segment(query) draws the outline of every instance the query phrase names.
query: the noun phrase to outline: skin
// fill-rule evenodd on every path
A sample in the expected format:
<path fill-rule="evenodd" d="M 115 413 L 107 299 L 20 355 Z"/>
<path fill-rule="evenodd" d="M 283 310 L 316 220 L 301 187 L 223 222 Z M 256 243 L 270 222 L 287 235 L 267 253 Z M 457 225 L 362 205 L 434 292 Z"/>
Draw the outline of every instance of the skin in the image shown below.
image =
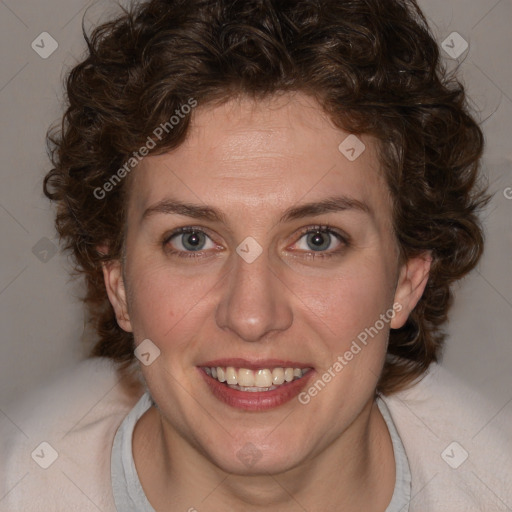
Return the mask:
<path fill-rule="evenodd" d="M 337 148 L 350 133 L 336 128 L 313 99 L 296 92 L 261 100 L 233 99 L 222 105 L 196 107 L 187 141 L 168 154 L 146 157 L 130 177 L 125 261 L 104 265 L 105 286 L 121 327 L 133 333 L 137 344 L 148 337 L 162 352 L 152 364 L 141 369 L 158 408 L 151 408 L 136 424 L 133 443 L 135 465 L 146 494 L 156 511 L 268 510 L 293 511 L 359 510 L 385 511 L 395 486 L 395 464 L 389 432 L 373 398 L 385 358 L 389 328 L 400 328 L 421 296 L 428 278 L 430 260 L 427 255 L 401 263 L 391 223 L 391 200 L 378 159 L 376 142 L 371 136 L 359 135 L 367 149 L 352 163 Z M 397 302 L 401 311 L 305 406 L 296 399 L 271 410 L 249 413 L 229 406 L 214 397 L 197 371 L 198 364 L 225 357 L 274 358 L 310 363 L 320 377 L 347 349 L 360 332 L 371 326 Z M 280 217 L 287 208 L 341 194 L 367 204 L 370 213 L 353 208 L 279 223 Z M 181 201 L 214 207 L 224 213 L 226 223 L 159 212 L 141 220 L 145 210 L 167 196 Z M 207 233 L 201 256 L 186 258 L 171 254 L 170 250 L 185 252 L 183 235 L 161 244 L 174 229 L 184 226 L 202 227 Z M 312 249 L 301 229 L 328 224 L 349 236 L 348 245 L 326 234 L 328 259 Z M 238 245 L 250 235 L 264 250 L 254 262 L 248 264 L 235 252 Z M 260 459 L 251 466 L 236 455 L 250 442 Z"/>

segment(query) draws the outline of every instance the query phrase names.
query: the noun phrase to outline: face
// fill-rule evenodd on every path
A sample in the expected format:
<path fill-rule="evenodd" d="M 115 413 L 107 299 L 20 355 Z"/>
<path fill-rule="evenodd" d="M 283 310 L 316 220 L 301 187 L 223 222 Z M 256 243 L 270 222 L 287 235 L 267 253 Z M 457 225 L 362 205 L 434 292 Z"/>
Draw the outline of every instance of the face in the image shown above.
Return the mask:
<path fill-rule="evenodd" d="M 256 101 L 244 99 L 196 109 L 187 140 L 178 148 L 163 155 L 146 157 L 132 174 L 127 221 L 126 260 L 104 268 L 106 286 L 121 328 L 133 332 L 137 345 L 148 338 L 161 352 L 152 364 L 141 368 L 168 430 L 212 464 L 233 473 L 281 472 L 311 460 L 345 435 L 356 438 L 363 411 L 368 411 L 385 358 L 389 329 L 401 327 L 424 290 L 429 263 L 419 258 L 401 265 L 391 219 L 392 202 L 379 163 L 376 141 L 369 136 L 358 136 L 365 148 L 362 154 L 338 147 L 350 134 L 334 126 L 315 102 L 301 93 Z"/>

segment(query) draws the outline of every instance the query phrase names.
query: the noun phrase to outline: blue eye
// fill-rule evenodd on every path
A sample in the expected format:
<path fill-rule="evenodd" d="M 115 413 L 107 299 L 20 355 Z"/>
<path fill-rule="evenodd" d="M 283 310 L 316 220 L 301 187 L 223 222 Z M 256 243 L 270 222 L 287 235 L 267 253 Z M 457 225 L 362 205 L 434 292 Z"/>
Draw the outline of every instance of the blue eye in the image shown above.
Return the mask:
<path fill-rule="evenodd" d="M 333 235 L 325 232 L 315 231 L 316 232 L 311 232 L 305 235 L 308 246 L 310 248 L 314 251 L 323 251 L 328 249 L 332 241 Z"/>
<path fill-rule="evenodd" d="M 312 228 L 308 228 L 305 230 L 297 243 L 299 250 L 310 253 L 312 257 L 317 256 L 313 253 L 319 253 L 318 255 L 322 257 L 328 257 L 334 255 L 340 251 L 340 246 L 343 247 L 348 245 L 348 241 L 340 234 L 327 226 L 316 226 Z M 325 254 L 322 254 L 327 251 L 330 251 Z"/>
<path fill-rule="evenodd" d="M 326 258 L 338 255 L 346 248 L 350 245 L 348 236 L 341 234 L 335 229 L 325 225 L 323 226 L 310 226 L 303 229 L 297 242 L 292 247 L 292 252 L 303 253 L 303 257 L 310 258 Z M 187 226 L 177 229 L 163 238 L 162 244 L 166 251 L 171 255 L 186 258 L 193 258 L 208 257 L 205 253 L 213 249 L 223 248 L 215 243 L 207 233 L 201 228 L 191 226 Z"/>
<path fill-rule="evenodd" d="M 164 242 L 165 245 L 169 244 L 176 250 L 170 252 L 196 252 L 213 248 L 215 248 L 215 245 L 204 231 L 196 228 L 191 228 L 185 227 L 177 230 L 170 235 Z M 210 246 L 207 245 L 208 240 L 210 240 Z"/>

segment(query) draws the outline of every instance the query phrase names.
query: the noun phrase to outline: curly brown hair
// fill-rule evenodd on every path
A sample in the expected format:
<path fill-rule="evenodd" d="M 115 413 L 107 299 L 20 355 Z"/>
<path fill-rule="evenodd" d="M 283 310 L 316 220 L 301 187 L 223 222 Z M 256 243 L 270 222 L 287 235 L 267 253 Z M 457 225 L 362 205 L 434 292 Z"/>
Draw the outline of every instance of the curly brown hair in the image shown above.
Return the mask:
<path fill-rule="evenodd" d="M 86 57 L 70 71 L 66 79 L 68 105 L 60 126 L 47 131 L 48 153 L 54 168 L 44 178 L 44 193 L 58 205 L 55 224 L 64 248 L 73 255 L 75 273 L 85 276 L 87 290 L 84 299 L 98 338 L 90 356 L 105 356 L 128 365 L 134 360 L 134 335 L 119 328 L 103 282 L 102 263 L 123 257 L 128 179 L 122 180 L 99 201 L 97 192 L 163 122 L 193 97 L 200 105 L 226 101 L 239 94 L 258 99 L 277 93 L 299 91 L 312 95 L 336 125 L 354 134 L 372 134 L 378 139 L 381 159 L 394 204 L 394 231 L 404 260 L 430 250 L 433 258 L 428 285 L 404 327 L 390 332 L 388 356 L 377 390 L 385 395 L 409 386 L 439 357 L 445 336 L 442 327 L 452 300 L 451 285 L 474 268 L 483 250 L 483 235 L 477 214 L 489 199 L 478 180 L 478 167 L 483 148 L 483 134 L 467 108 L 463 86 L 442 64 L 437 45 L 415 0 L 153 0 L 124 8 L 118 17 L 96 27 L 89 36 L 81 26 L 88 48 Z M 190 122 L 191 113 L 166 132 L 150 154 L 162 154 L 184 142 Z M 109 246 L 108 255 L 98 251 L 101 244 Z"/>

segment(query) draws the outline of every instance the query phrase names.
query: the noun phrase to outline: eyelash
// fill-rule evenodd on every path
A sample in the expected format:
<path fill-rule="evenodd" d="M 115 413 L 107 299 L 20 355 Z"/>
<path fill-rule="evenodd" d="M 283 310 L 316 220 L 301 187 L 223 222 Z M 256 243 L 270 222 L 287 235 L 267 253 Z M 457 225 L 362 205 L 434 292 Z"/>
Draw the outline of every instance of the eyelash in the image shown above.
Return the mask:
<path fill-rule="evenodd" d="M 314 259 L 317 258 L 329 258 L 340 255 L 343 250 L 350 246 L 350 241 L 347 235 L 341 233 L 335 228 L 329 225 L 328 224 L 309 226 L 301 230 L 297 242 L 305 235 L 311 233 L 320 232 L 324 234 L 330 234 L 343 244 L 343 247 L 331 252 L 316 252 L 314 251 L 306 252 L 308 258 Z M 173 238 L 182 234 L 199 232 L 204 234 L 210 238 L 208 234 L 203 228 L 192 226 L 186 226 L 177 229 L 165 235 L 162 241 L 162 245 L 165 249 Z M 167 248 L 167 253 L 183 258 L 197 258 L 202 257 L 205 251 L 182 251 Z"/>

